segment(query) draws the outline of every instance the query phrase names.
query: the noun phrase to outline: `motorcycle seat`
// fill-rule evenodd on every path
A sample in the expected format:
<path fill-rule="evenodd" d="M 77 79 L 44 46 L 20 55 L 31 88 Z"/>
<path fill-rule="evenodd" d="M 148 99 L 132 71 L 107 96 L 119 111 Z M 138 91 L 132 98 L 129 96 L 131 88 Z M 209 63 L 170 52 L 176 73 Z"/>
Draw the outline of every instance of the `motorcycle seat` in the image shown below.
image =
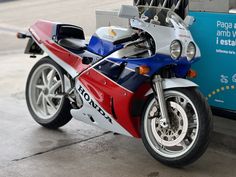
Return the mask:
<path fill-rule="evenodd" d="M 60 39 L 58 42 L 59 45 L 68 49 L 79 51 L 85 50 L 87 47 L 85 41 L 85 40 L 73 38 L 62 38 L 64 39 Z"/>

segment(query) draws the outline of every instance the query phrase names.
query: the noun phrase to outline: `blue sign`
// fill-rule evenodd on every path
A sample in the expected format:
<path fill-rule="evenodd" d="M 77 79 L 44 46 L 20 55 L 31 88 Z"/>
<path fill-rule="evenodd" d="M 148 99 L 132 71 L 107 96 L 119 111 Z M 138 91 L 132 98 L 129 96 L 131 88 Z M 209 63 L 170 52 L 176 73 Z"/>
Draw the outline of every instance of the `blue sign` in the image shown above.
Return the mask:
<path fill-rule="evenodd" d="M 190 15 L 195 17 L 196 21 L 190 29 L 192 33 L 195 40 L 199 46 L 201 51 L 202 56 L 201 60 L 195 63 L 193 67 L 198 73 L 198 77 L 192 81 L 196 82 L 200 87 L 200 89 L 204 94 L 208 100 L 210 105 L 216 107 L 231 110 L 236 110 L 236 15 L 234 14 L 211 13 L 205 12 L 191 12 Z"/>

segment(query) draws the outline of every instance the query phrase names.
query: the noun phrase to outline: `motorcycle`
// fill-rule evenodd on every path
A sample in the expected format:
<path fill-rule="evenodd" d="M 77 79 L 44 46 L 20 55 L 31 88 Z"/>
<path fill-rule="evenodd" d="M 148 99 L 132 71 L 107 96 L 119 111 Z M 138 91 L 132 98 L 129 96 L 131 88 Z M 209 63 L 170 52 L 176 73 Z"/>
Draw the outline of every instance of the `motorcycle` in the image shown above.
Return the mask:
<path fill-rule="evenodd" d="M 66 124 L 73 118 L 81 121 L 116 133 L 133 137 L 141 138 L 147 150 L 155 159 L 168 166 L 179 167 L 187 165 L 198 159 L 206 150 L 209 140 L 212 124 L 212 116 L 211 111 L 204 97 L 198 90 L 198 86 L 186 78 L 196 76 L 190 66 L 200 58 L 200 51 L 187 27 L 194 21 L 189 17 L 183 21 L 173 10 L 164 7 L 134 6 L 122 5 L 118 17 L 129 19 L 131 27 L 125 28 L 112 26 L 98 28 L 87 45 L 83 29 L 73 25 L 40 20 L 30 27 L 28 33 L 18 33 L 17 37 L 22 39 L 29 38 L 25 53 L 30 54 L 33 59 L 37 55 L 48 54 L 35 64 L 29 74 L 26 86 L 26 100 L 29 111 L 36 122 L 47 128 L 56 129 Z"/>

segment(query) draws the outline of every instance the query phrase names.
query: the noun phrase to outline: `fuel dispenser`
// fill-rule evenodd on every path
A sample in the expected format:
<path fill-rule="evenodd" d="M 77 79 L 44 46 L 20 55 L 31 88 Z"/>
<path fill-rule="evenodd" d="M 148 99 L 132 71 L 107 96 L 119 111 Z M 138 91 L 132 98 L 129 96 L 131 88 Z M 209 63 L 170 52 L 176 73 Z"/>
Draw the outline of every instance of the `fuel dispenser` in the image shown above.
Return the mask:
<path fill-rule="evenodd" d="M 213 113 L 226 117 L 236 119 L 236 13 L 236 0 L 190 0 L 189 9 L 189 14 L 195 18 L 195 22 L 190 28 L 194 38 L 201 50 L 202 57 L 200 61 L 193 65 L 194 69 L 198 71 L 198 77 L 192 81 L 198 83 L 201 90 L 205 95 L 209 103 L 212 107 Z"/>

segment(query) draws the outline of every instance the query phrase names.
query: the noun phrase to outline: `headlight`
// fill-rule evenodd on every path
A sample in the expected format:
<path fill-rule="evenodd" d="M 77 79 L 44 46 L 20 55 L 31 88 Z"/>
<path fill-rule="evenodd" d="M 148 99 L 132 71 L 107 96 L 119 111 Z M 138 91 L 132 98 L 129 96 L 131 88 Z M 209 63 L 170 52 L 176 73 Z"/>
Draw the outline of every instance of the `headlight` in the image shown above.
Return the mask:
<path fill-rule="evenodd" d="M 182 46 L 180 41 L 176 40 L 175 40 L 171 43 L 170 48 L 171 57 L 174 59 L 177 59 L 181 56 L 182 52 Z"/>
<path fill-rule="evenodd" d="M 191 41 L 188 45 L 187 50 L 187 58 L 189 61 L 193 59 L 195 57 L 196 53 L 196 47 L 194 43 L 192 42 Z"/>

